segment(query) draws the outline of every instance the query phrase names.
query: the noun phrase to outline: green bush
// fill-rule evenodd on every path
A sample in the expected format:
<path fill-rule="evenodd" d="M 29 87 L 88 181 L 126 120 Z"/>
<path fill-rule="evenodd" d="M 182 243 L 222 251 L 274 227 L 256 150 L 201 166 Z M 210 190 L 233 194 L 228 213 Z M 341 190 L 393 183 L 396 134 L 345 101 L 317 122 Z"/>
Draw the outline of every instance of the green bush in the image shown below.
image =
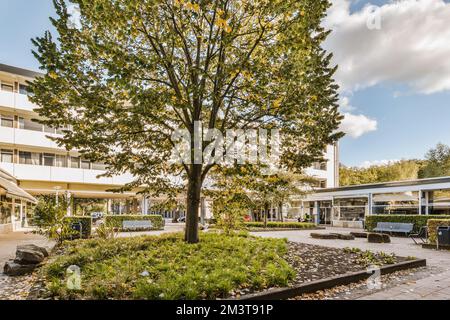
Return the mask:
<path fill-rule="evenodd" d="M 105 223 L 109 225 L 113 226 L 121 230 L 122 230 L 123 222 L 125 220 L 137 221 L 138 220 L 150 220 L 152 224 L 152 226 L 151 230 L 162 230 L 164 227 L 164 220 L 162 216 L 160 215 L 107 215 L 109 216 L 105 216 Z"/>
<path fill-rule="evenodd" d="M 295 222 L 267 222 L 267 228 L 276 228 L 297 229 L 305 229 L 314 228 L 317 226 L 313 223 Z M 264 228 L 264 223 L 262 222 L 245 222 L 244 225 L 249 228 Z"/>
<path fill-rule="evenodd" d="M 71 225 L 75 223 L 81 223 L 82 227 L 82 238 L 85 239 L 90 238 L 92 230 L 92 218 L 88 216 L 68 216 L 63 218 L 63 221 L 68 225 L 69 229 Z M 75 234 L 74 233 L 73 237 L 77 237 L 79 235 Z"/>
<path fill-rule="evenodd" d="M 65 243 L 63 251 L 42 268 L 51 297 L 62 299 L 212 299 L 229 297 L 232 290 L 261 290 L 268 287 L 285 286 L 295 277 L 295 272 L 283 257 L 287 254 L 287 239 L 270 239 L 250 236 L 246 233 L 233 233 L 229 235 L 209 232 L 200 234 L 200 241 L 195 244 L 189 244 L 184 241 L 181 233 L 123 238 L 78 240 Z M 65 282 L 66 270 L 71 264 L 81 267 L 81 290 L 68 290 Z"/>
<path fill-rule="evenodd" d="M 429 219 L 427 223 L 428 229 L 428 242 L 431 243 L 436 243 L 437 237 L 437 228 L 440 226 L 450 226 L 450 219 Z"/>
<path fill-rule="evenodd" d="M 450 219 L 450 216 L 442 215 L 370 215 L 365 217 L 365 227 L 368 231 L 372 231 L 376 226 L 378 222 L 386 222 L 409 223 L 414 223 L 414 231 L 417 232 L 419 231 L 421 227 L 426 226 L 429 219 Z"/>

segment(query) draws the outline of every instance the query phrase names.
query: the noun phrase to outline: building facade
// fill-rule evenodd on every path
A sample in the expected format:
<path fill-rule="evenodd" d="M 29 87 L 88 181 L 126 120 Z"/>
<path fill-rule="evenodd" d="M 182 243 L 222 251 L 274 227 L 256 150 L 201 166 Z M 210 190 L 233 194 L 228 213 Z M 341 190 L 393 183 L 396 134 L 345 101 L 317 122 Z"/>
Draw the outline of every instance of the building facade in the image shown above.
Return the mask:
<path fill-rule="evenodd" d="M 50 128 L 33 121 L 39 117 L 33 110 L 38 107 L 29 101 L 27 81 L 31 81 L 40 74 L 26 69 L 0 64 L 0 168 L 12 175 L 17 180 L 20 187 L 33 196 L 46 194 L 58 197 L 63 196 L 71 203 L 68 210 L 68 214 L 84 214 L 86 210 L 94 210 L 117 214 L 130 213 L 147 213 L 151 211 L 148 199 L 134 192 L 122 193 L 114 193 L 107 191 L 121 186 L 128 182 L 132 181 L 133 177 L 129 174 L 111 177 L 97 177 L 104 172 L 105 166 L 101 163 L 95 163 L 85 159 L 75 151 L 68 151 L 60 147 L 47 137 L 57 136 L 62 132 L 58 129 Z M 322 163 L 317 163 L 306 170 L 306 174 L 315 178 L 317 182 L 316 188 L 325 188 L 336 187 L 338 182 L 338 163 L 336 146 L 329 146 L 324 154 L 326 161 Z M 284 214 L 299 214 L 300 209 L 295 201 L 286 207 Z M 170 219 L 175 213 L 171 210 L 162 210 L 161 214 Z M 206 215 L 211 215 L 210 204 L 205 203 Z"/>
<path fill-rule="evenodd" d="M 431 178 L 359 185 L 322 189 L 308 195 L 302 200 L 303 210 L 302 215 L 311 215 L 318 224 L 328 224 L 333 226 L 363 228 L 365 217 L 369 215 L 385 214 L 416 215 L 450 215 L 450 177 Z"/>

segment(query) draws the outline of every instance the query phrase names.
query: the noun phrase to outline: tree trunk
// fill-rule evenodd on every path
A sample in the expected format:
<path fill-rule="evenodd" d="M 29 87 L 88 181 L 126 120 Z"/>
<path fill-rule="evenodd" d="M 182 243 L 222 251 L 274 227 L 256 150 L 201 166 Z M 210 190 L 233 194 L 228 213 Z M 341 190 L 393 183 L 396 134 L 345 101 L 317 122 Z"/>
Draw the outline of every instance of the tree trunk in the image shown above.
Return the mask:
<path fill-rule="evenodd" d="M 198 236 L 198 216 L 200 204 L 201 184 L 201 165 L 195 164 L 194 163 L 192 172 L 189 176 L 187 191 L 186 219 L 185 241 L 189 243 L 196 243 L 199 241 Z"/>
<path fill-rule="evenodd" d="M 279 202 L 278 211 L 280 220 L 282 223 L 284 219 L 283 218 L 283 211 L 282 213 L 283 203 L 281 202 Z"/>
<path fill-rule="evenodd" d="M 269 207 L 268 203 L 265 203 L 264 208 L 264 228 L 267 228 L 267 222 Z"/>

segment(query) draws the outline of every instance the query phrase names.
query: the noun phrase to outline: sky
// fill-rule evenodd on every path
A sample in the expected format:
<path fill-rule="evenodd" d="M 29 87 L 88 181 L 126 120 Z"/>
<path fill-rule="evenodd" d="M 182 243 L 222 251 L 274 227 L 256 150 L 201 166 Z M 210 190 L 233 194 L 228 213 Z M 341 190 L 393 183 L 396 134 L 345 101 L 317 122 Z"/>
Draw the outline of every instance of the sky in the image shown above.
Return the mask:
<path fill-rule="evenodd" d="M 366 166 L 404 159 L 423 158 L 426 151 L 440 142 L 450 144 L 450 2 L 443 0 L 403 0 L 397 1 L 375 0 L 334 0 L 322 25 L 332 30 L 323 47 L 334 54 L 333 62 L 338 68 L 335 78 L 340 87 L 340 110 L 345 118 L 340 127 L 347 134 L 340 142 L 340 161 L 346 166 Z M 0 62 L 38 71 L 39 65 L 31 53 L 32 47 L 30 39 L 43 34 L 45 30 L 53 30 L 48 17 L 55 16 L 51 0 L 0 0 Z"/>

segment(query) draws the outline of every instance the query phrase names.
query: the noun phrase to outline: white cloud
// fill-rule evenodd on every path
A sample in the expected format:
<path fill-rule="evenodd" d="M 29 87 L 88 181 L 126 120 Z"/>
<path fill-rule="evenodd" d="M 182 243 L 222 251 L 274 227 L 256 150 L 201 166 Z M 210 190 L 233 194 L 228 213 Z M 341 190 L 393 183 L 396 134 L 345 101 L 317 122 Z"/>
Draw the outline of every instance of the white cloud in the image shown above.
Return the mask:
<path fill-rule="evenodd" d="M 336 79 L 341 86 L 343 92 L 348 92 L 386 82 L 405 84 L 415 92 L 428 94 L 450 89 L 450 4 L 442 0 L 404 0 L 386 3 L 380 7 L 381 21 L 381 29 L 370 30 L 367 26 L 367 20 L 373 18 L 373 10 L 368 6 L 354 13 L 350 13 L 350 0 L 333 0 L 333 4 L 324 23 L 326 27 L 333 30 L 325 44 L 326 49 L 334 53 L 334 63 L 338 64 L 339 68 L 336 74 Z"/>
<path fill-rule="evenodd" d="M 340 98 L 339 107 L 341 112 L 347 112 L 355 110 L 357 108 L 353 107 L 350 103 L 350 99 L 346 96 L 344 96 Z"/>
<path fill-rule="evenodd" d="M 356 167 L 363 168 L 368 168 L 374 166 L 379 166 L 384 165 L 391 164 L 401 161 L 397 159 L 392 159 L 390 160 L 379 160 L 365 161 L 363 162 L 359 165 Z"/>
<path fill-rule="evenodd" d="M 340 126 L 340 130 L 344 132 L 353 138 L 357 138 L 366 133 L 377 130 L 377 121 L 369 118 L 364 115 L 360 114 L 361 115 L 356 115 L 348 113 L 342 113 L 344 118 L 341 122 Z"/>

